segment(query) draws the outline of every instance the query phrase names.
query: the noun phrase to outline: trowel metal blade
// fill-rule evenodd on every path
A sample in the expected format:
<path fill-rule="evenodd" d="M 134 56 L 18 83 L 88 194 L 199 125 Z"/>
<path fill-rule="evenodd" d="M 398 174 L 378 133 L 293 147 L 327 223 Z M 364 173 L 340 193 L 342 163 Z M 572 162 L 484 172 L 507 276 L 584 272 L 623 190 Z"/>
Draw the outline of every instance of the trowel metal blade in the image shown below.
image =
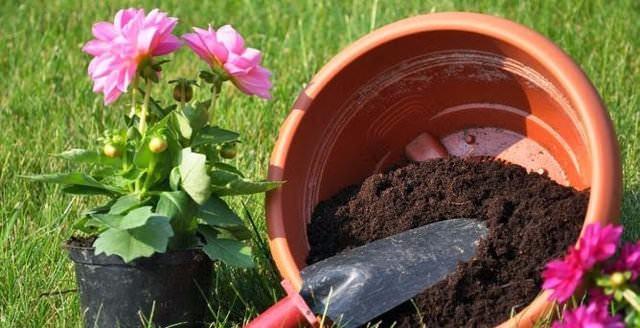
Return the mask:
<path fill-rule="evenodd" d="M 453 272 L 459 262 L 467 261 L 473 258 L 480 240 L 486 236 L 488 229 L 484 223 L 473 219 L 452 219 L 423 226 L 352 249 L 306 267 L 302 270 L 303 286 L 300 293 L 315 313 L 325 314 L 341 327 L 349 328 L 358 327 L 408 300 Z"/>

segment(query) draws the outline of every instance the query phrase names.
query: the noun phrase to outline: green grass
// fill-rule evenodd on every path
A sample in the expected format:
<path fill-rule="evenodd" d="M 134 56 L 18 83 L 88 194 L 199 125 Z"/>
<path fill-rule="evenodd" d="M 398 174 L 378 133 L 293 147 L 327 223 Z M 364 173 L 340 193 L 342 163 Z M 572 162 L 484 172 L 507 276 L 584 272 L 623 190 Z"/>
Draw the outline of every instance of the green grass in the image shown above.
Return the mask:
<path fill-rule="evenodd" d="M 92 93 L 86 71 L 89 58 L 79 49 L 90 37 L 90 26 L 96 20 L 110 20 L 117 9 L 127 6 L 141 6 L 139 2 L 111 1 L 107 2 L 50 0 L 46 1 L 2 1 L 0 5 L 0 327 L 78 327 L 81 321 L 77 296 L 72 292 L 41 296 L 42 293 L 74 289 L 74 273 L 61 244 L 72 232 L 69 224 L 88 203 L 84 198 L 64 196 L 57 186 L 36 184 L 16 178 L 20 174 L 59 171 L 66 168 L 66 164 L 47 156 L 68 148 L 90 144 L 105 126 L 113 126 L 124 109 L 103 107 L 101 97 Z M 268 102 L 246 97 L 235 97 L 238 93 L 229 89 L 220 100 L 217 118 L 221 125 L 244 133 L 243 153 L 236 161 L 242 169 L 257 177 L 265 175 L 269 154 L 281 123 L 298 93 L 315 72 L 342 48 L 375 28 L 402 18 L 422 13 L 453 10 L 476 11 L 502 16 L 534 28 L 557 43 L 581 65 L 601 93 L 615 123 L 624 161 L 624 197 L 623 216 L 628 238 L 640 238 L 640 55 L 640 3 L 634 0 L 518 1 L 505 0 L 431 1 L 379 1 L 375 0 L 343 1 L 292 0 L 288 1 L 194 1 L 166 0 L 161 8 L 182 19 L 177 31 L 180 35 L 193 25 L 231 23 L 246 36 L 249 44 L 264 51 L 264 65 L 274 71 L 274 99 Z M 259 268 L 255 270 L 238 270 L 216 265 L 213 311 L 217 320 L 213 327 L 233 327 L 262 309 L 281 295 L 270 262 L 259 256 Z M 164 74 L 169 77 L 196 71 L 190 54 L 182 51 Z M 245 199 L 264 236 L 263 201 L 262 196 Z M 153 1 L 142 1 L 147 9 L 154 8 Z"/>

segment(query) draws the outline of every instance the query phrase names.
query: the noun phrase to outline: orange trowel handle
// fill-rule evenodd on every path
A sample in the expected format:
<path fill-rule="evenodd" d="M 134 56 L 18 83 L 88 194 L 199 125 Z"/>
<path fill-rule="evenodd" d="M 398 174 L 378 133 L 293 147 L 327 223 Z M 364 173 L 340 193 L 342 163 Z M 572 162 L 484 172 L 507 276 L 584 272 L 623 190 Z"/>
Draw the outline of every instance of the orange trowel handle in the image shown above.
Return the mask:
<path fill-rule="evenodd" d="M 283 280 L 281 283 L 288 295 L 276 303 L 249 323 L 245 328 L 296 328 L 309 325 L 313 327 L 317 325 L 317 319 L 304 300 L 294 289 L 287 280 Z"/>

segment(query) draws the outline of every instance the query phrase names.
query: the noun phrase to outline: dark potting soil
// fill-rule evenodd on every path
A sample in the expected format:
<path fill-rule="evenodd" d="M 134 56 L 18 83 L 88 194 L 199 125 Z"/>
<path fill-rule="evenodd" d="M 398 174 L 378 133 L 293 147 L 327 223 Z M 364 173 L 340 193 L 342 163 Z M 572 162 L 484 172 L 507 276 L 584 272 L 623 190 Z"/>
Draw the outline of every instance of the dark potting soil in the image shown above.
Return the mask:
<path fill-rule="evenodd" d="M 73 247 L 88 248 L 94 247 L 93 246 L 93 244 L 97 238 L 96 236 L 85 237 L 79 236 L 72 236 L 66 241 L 66 245 Z"/>
<path fill-rule="evenodd" d="M 396 321 L 398 327 L 431 327 L 494 326 L 505 320 L 531 302 L 540 291 L 542 267 L 549 260 L 562 255 L 570 244 L 574 243 L 578 236 L 588 203 L 588 193 L 560 185 L 540 174 L 527 172 L 521 166 L 489 160 L 450 158 L 410 164 L 368 177 L 362 184 L 348 187 L 316 207 L 307 230 L 311 248 L 307 263 L 313 263 L 334 255 L 344 250 L 430 223 L 453 218 L 476 218 L 486 221 L 489 231 L 487 238 L 481 242 L 477 255 L 473 260 L 459 264 L 455 272 L 414 298 L 415 306 L 407 301 L 374 321 L 383 321 L 382 328 Z"/>

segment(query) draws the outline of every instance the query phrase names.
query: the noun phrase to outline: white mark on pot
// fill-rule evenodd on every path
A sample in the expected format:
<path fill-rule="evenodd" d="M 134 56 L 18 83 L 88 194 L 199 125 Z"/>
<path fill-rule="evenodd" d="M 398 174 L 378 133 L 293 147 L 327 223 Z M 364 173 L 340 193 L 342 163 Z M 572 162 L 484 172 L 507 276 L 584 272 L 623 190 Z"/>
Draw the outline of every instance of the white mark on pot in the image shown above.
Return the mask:
<path fill-rule="evenodd" d="M 465 133 L 464 139 L 465 143 L 470 145 L 475 143 L 476 141 L 476 137 L 474 135 L 470 134 L 467 134 L 465 131 L 464 135 Z"/>

